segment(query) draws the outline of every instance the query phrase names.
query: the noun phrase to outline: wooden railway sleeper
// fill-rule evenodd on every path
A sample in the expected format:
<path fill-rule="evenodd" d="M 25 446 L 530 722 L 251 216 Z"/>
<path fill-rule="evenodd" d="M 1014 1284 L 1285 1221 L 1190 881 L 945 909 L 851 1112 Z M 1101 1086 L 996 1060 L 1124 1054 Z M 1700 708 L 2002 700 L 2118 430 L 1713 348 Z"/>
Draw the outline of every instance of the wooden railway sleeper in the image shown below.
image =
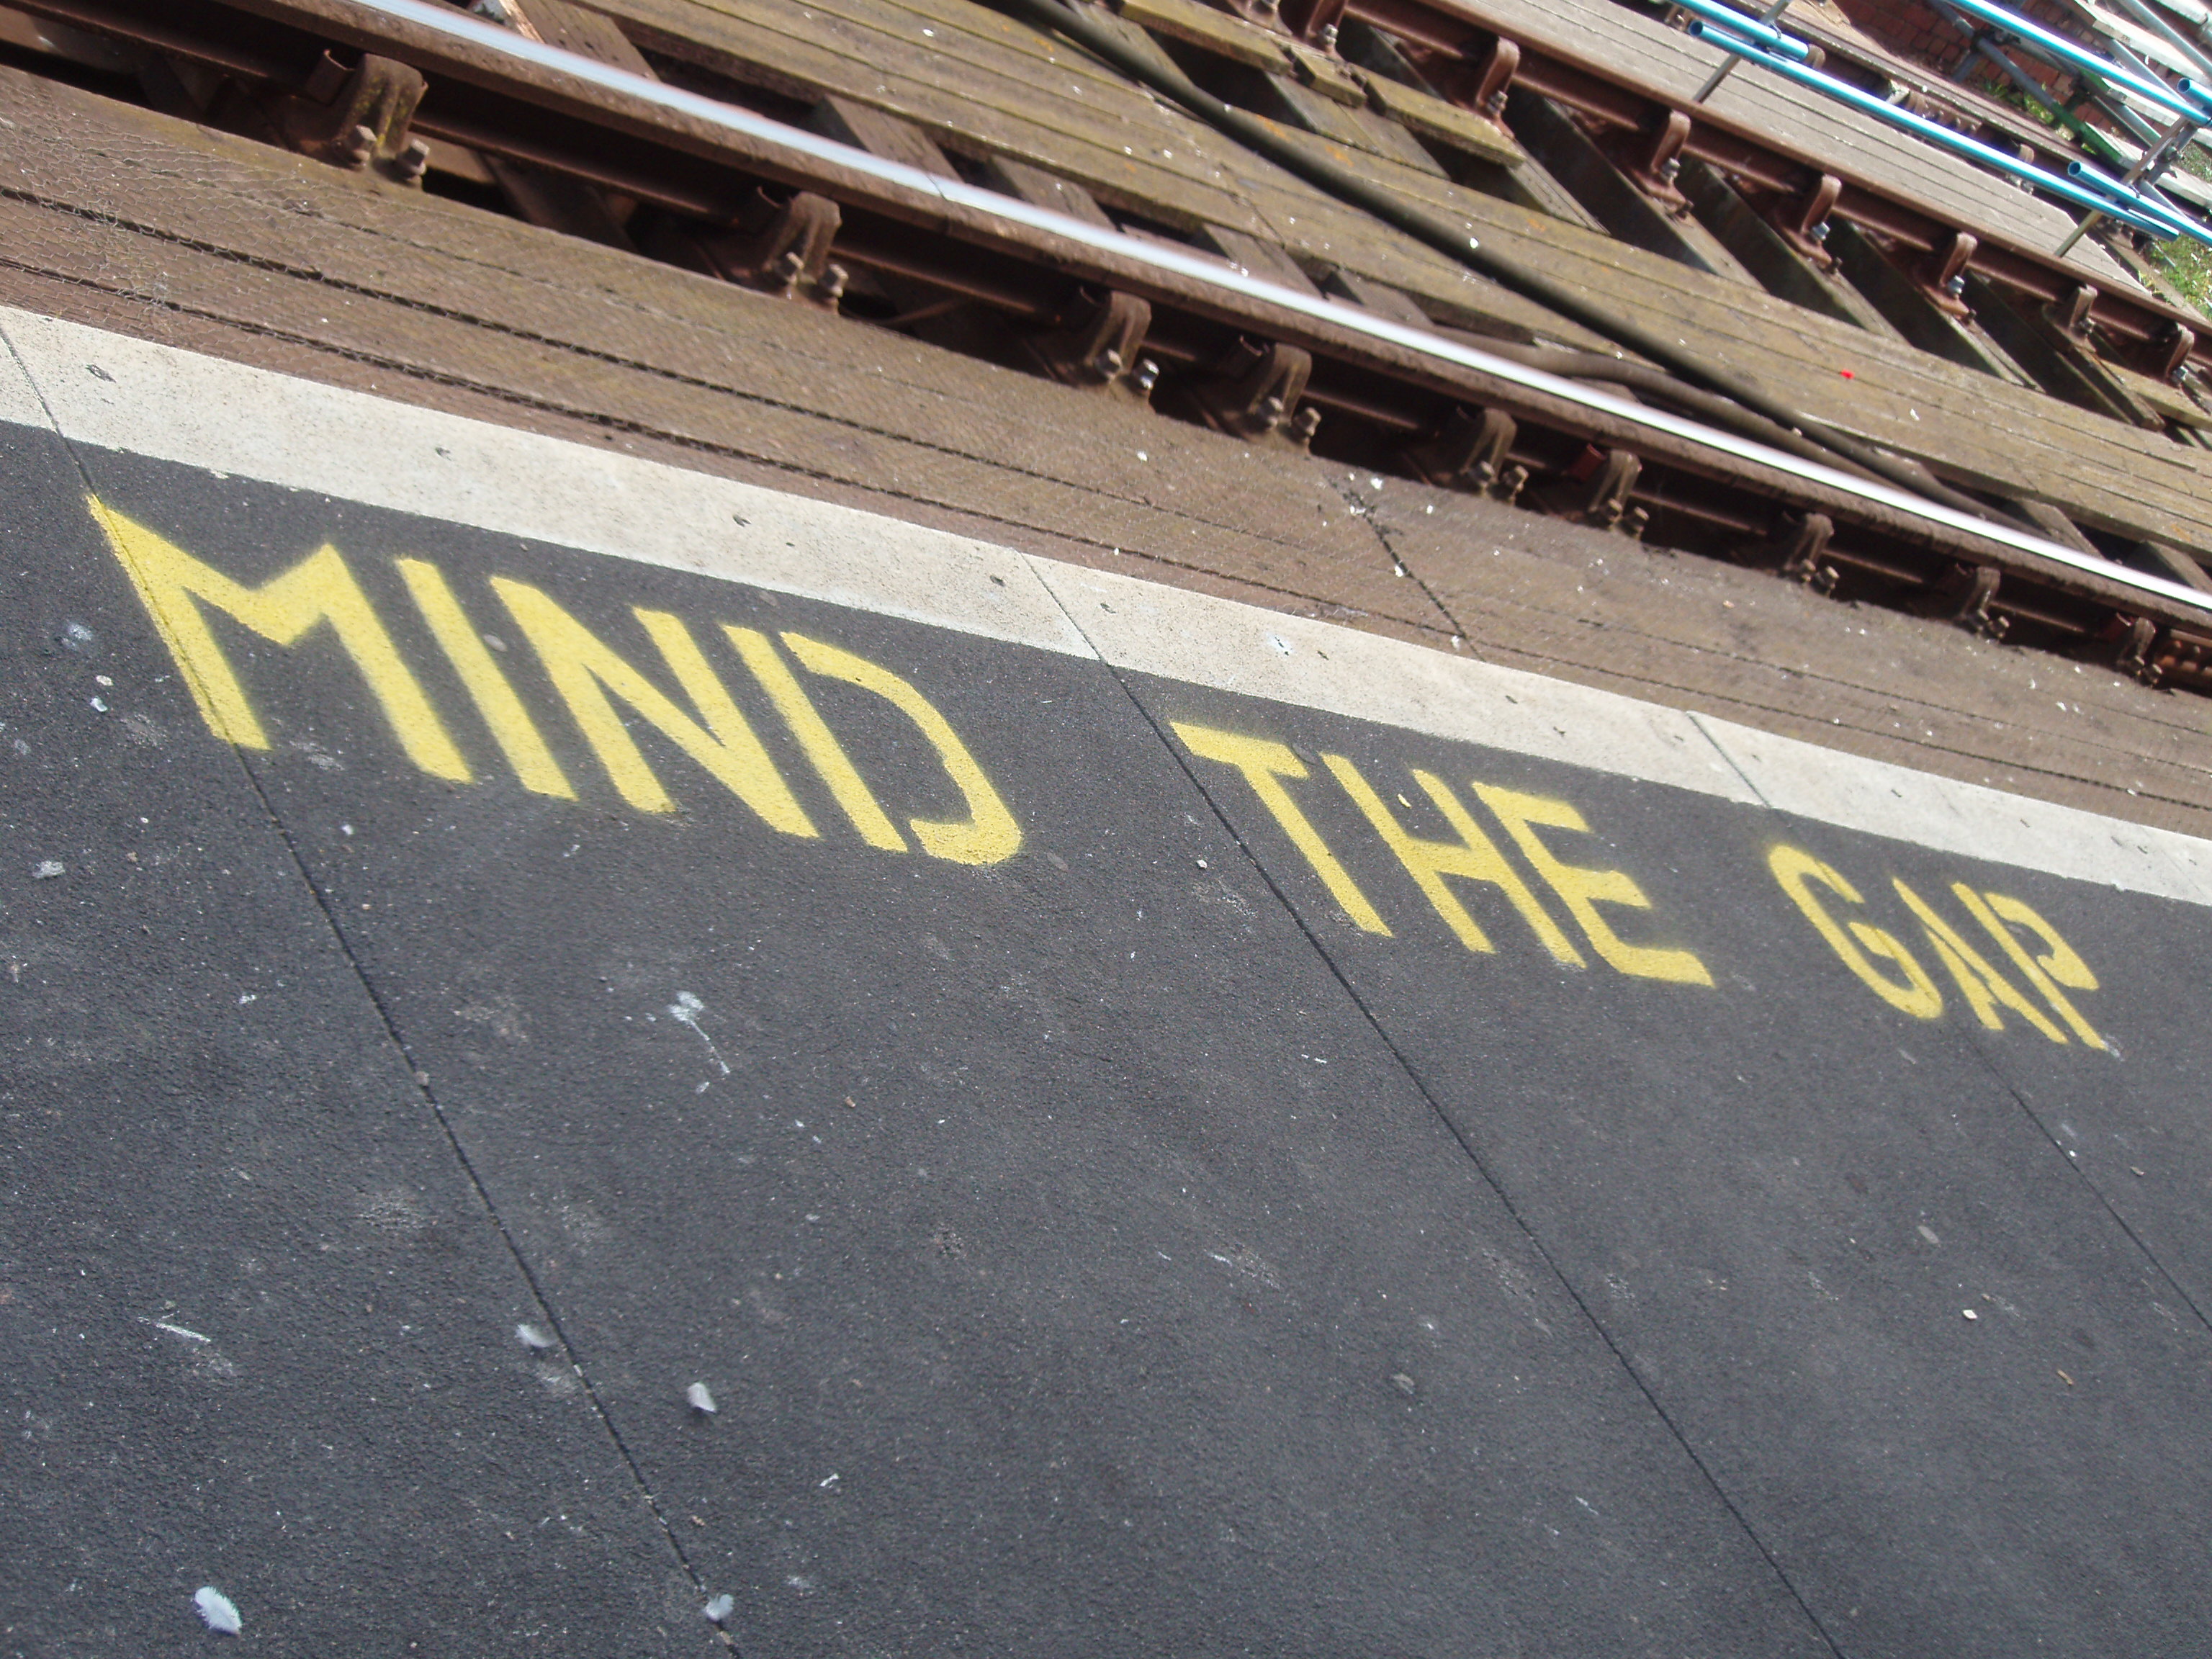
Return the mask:
<path fill-rule="evenodd" d="M 1954 325 L 1968 330 L 2048 395 L 2112 419 L 2157 432 L 2165 430 L 2165 418 L 2100 359 L 2088 311 L 2097 297 L 2095 289 L 2078 283 L 2061 304 L 2022 303 L 1970 268 L 1960 288 L 1970 320 Z"/>
<path fill-rule="evenodd" d="M 1366 70 L 1454 104 L 1484 120 L 1506 137 L 1515 136 L 1505 110 L 1523 58 L 1521 43 L 1508 36 L 1478 31 L 1462 46 L 1450 53 L 1404 41 L 1376 26 L 1363 21 L 1353 23 L 1346 38 L 1347 58 Z M 1322 3 L 1341 13 L 1346 0 L 1322 0 Z"/>
<path fill-rule="evenodd" d="M 1832 227 L 1822 213 L 1823 175 L 1815 176 L 1811 184 L 1790 191 L 1759 191 L 1727 176 L 1710 163 L 1687 157 L 1680 179 L 1698 221 L 1759 284 L 1778 298 L 1887 338 L 1901 338 L 1894 325 L 1841 276 L 1837 258 L 1826 244 Z"/>
<path fill-rule="evenodd" d="M 428 145 L 410 137 L 409 127 L 426 89 L 426 79 L 418 70 L 389 58 L 366 53 L 350 66 L 325 50 L 300 92 L 277 94 L 268 100 L 267 113 L 285 145 L 304 155 L 351 170 L 374 167 L 404 183 L 418 184 L 429 160 Z"/>

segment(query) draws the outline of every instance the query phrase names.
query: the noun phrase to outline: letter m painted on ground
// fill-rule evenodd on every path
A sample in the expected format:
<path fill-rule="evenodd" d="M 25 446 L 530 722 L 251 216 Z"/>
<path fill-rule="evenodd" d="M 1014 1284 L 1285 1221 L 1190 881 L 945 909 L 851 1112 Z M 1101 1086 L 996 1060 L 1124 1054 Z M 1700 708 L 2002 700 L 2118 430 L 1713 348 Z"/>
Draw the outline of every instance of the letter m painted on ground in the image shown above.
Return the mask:
<path fill-rule="evenodd" d="M 257 588 L 249 588 L 93 498 L 87 503 L 142 599 L 211 732 L 241 748 L 269 749 L 267 733 L 201 609 L 211 606 L 267 640 L 288 648 L 325 621 L 364 679 L 398 741 L 418 768 L 434 775 L 458 781 L 471 781 L 471 770 L 337 550 L 329 544 Z"/>

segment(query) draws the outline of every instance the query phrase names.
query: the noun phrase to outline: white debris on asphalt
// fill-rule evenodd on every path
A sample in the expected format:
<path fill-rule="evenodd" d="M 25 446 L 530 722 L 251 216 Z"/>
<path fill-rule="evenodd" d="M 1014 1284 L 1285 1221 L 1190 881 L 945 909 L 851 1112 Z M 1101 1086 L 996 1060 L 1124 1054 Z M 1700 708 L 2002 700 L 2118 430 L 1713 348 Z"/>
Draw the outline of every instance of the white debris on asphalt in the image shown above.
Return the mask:
<path fill-rule="evenodd" d="M 536 1352 L 550 1351 L 555 1345 L 554 1339 L 541 1328 L 532 1323 L 524 1322 L 514 1327 L 515 1336 L 524 1346 Z"/>
<path fill-rule="evenodd" d="M 717 1413 L 718 1407 L 714 1397 L 708 1387 L 702 1382 L 694 1382 L 686 1389 L 685 1399 L 691 1408 L 702 1414 L 711 1415 Z"/>
<path fill-rule="evenodd" d="M 33 878 L 36 880 L 46 880 L 61 877 L 66 873 L 66 866 L 58 860 L 48 860 L 40 862 L 32 872 Z"/>
<path fill-rule="evenodd" d="M 678 993 L 677 1001 L 665 1009 L 670 1018 L 692 1029 L 705 1045 L 711 1059 L 725 1077 L 730 1075 L 732 1070 L 720 1054 L 716 1045 L 700 1024 L 700 1016 L 708 1011 L 702 1000 L 692 993 L 685 991 Z"/>
<path fill-rule="evenodd" d="M 212 1586 L 203 1586 L 194 1594 L 194 1604 L 206 1627 L 214 1633 L 235 1636 L 242 1632 L 242 1621 L 238 1608 L 225 1595 Z"/>
<path fill-rule="evenodd" d="M 704 1618 L 719 1626 L 724 1625 L 733 1610 L 734 1603 L 732 1596 L 727 1593 L 717 1595 L 706 1603 L 702 1610 Z"/>

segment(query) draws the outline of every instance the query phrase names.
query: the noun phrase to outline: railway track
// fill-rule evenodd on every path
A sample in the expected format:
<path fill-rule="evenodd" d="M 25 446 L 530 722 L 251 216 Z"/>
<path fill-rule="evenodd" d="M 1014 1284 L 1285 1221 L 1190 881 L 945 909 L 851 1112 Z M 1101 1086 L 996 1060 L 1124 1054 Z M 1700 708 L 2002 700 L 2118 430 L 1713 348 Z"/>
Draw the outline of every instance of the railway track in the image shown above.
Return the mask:
<path fill-rule="evenodd" d="M 1134 398 L 1253 442 L 1294 446 L 1747 562 L 1848 597 L 1936 614 L 1986 634 L 2103 660 L 2180 686 L 2212 690 L 2212 596 L 2185 581 L 2112 562 L 2059 519 L 2048 537 L 1959 512 L 1712 424 L 1677 388 L 1595 384 L 1602 368 L 1569 379 L 1499 344 L 1449 332 L 1364 286 L 1327 295 L 1188 248 L 823 136 L 768 111 L 663 80 L 617 50 L 592 57 L 426 0 L 36 0 L 37 13 L 123 44 L 193 88 L 207 117 L 332 161 L 420 179 L 441 150 L 464 151 L 518 176 L 635 205 L 630 228 L 642 247 L 735 282 L 908 331 L 958 310 L 990 320 L 989 335 L 1011 360 L 1103 395 Z"/>
<path fill-rule="evenodd" d="M 1809 241 L 1817 227 L 1841 220 L 1923 256 L 1924 285 L 1934 296 L 1969 271 L 2035 305 L 2082 305 L 2081 319 L 2094 319 L 2106 349 L 2157 378 L 2169 377 L 2185 362 L 2212 368 L 2212 341 L 2204 340 L 2202 318 L 2130 285 L 2097 286 L 2057 250 L 1984 220 L 1970 228 L 1877 172 L 1753 123 L 1725 103 L 1696 105 L 1684 88 L 1624 66 L 1615 58 L 1531 33 L 1534 9 L 1509 0 L 1292 0 L 1281 9 L 1285 26 L 1301 39 L 1318 39 L 1353 21 L 1389 33 L 1438 89 L 1456 100 L 1502 108 L 1509 88 L 1518 84 L 1566 106 L 1596 127 L 1626 141 L 1630 177 L 1661 196 L 1674 176 L 1668 166 L 1687 157 L 1705 162 L 1735 180 L 1797 239 Z"/>

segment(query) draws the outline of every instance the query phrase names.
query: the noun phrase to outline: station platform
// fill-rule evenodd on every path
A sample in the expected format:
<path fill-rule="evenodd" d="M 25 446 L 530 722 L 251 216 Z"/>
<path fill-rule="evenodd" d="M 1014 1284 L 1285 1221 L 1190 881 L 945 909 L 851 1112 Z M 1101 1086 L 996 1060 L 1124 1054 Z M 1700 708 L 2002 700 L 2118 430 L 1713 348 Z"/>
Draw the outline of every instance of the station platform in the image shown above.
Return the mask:
<path fill-rule="evenodd" d="M 10 310 L 0 312 L 0 1654 L 167 1656 L 210 1645 L 194 1593 L 219 1589 L 254 1650 L 281 1654 L 2154 1656 L 2202 1646 L 2212 1281 L 2203 977 L 2212 843 L 1448 653 L 858 509 Z"/>

